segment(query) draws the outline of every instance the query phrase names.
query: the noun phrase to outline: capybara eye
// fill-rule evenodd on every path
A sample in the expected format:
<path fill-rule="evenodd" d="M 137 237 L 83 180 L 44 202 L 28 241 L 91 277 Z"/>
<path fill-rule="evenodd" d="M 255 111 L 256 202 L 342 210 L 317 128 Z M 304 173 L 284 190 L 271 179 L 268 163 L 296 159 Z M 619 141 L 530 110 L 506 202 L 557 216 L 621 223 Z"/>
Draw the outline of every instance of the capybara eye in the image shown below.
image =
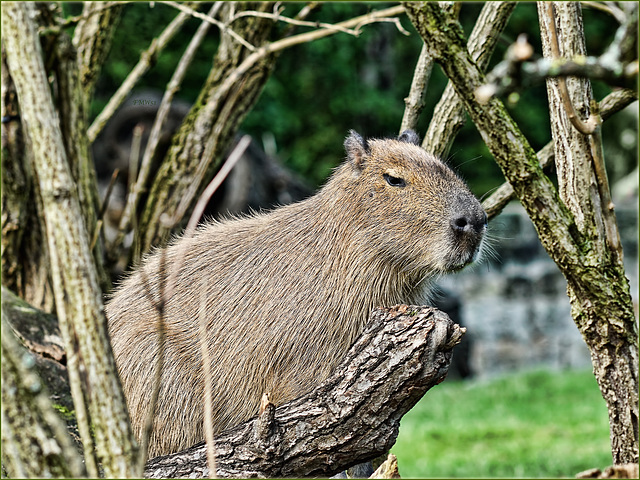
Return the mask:
<path fill-rule="evenodd" d="M 406 181 L 402 178 L 392 176 L 388 174 L 383 174 L 383 176 L 386 181 L 390 186 L 397 187 L 402 187 L 406 186 Z"/>

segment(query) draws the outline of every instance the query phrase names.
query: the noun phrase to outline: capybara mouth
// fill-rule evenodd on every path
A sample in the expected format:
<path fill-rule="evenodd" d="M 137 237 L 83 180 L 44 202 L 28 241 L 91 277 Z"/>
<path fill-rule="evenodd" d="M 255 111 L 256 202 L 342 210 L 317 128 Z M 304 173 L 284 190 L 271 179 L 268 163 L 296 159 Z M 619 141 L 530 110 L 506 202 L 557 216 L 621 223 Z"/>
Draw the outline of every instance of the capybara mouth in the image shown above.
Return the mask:
<path fill-rule="evenodd" d="M 450 257 L 445 265 L 445 272 L 455 273 L 476 262 L 479 258 L 481 254 L 483 239 L 481 235 L 477 242 L 469 248 L 463 249 L 456 249 Z"/>

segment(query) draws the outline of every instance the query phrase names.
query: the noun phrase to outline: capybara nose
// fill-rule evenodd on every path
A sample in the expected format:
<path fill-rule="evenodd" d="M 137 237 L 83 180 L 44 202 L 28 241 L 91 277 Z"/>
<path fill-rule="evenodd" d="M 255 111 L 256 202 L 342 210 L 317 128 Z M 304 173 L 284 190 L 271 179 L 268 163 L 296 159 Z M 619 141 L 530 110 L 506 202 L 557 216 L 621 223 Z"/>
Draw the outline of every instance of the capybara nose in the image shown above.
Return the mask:
<path fill-rule="evenodd" d="M 451 219 L 450 224 L 453 230 L 462 234 L 474 232 L 479 234 L 483 232 L 487 225 L 487 217 L 486 212 L 482 211 L 474 214 L 460 215 Z"/>

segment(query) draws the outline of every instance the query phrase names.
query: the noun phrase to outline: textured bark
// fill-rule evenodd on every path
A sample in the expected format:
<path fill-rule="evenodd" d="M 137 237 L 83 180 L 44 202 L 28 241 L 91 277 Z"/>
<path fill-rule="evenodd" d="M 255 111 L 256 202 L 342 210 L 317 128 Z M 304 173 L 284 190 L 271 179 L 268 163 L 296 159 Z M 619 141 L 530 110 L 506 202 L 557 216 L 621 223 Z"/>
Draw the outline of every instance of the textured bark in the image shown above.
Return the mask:
<path fill-rule="evenodd" d="M 51 272 L 58 316 L 68 355 L 79 354 L 85 374 L 84 390 L 87 396 L 93 424 L 95 428 L 97 450 L 107 476 L 132 476 L 136 450 L 128 419 L 126 408 L 109 343 L 102 302 L 102 297 L 77 194 L 77 190 L 72 177 L 45 70 L 40 42 L 32 19 L 36 16 L 34 4 L 25 2 L 2 3 L 2 24 L 8 64 L 13 76 L 27 133 L 32 145 L 35 168 L 43 201 L 47 240 L 51 261 Z M 74 391 L 74 404 L 79 401 Z"/>
<path fill-rule="evenodd" d="M 401 419 L 429 389 L 443 381 L 447 373 L 453 348 L 461 339 L 464 329 L 453 323 L 446 314 L 432 308 L 402 305 L 387 309 L 378 309 L 372 313 L 369 325 L 347 354 L 343 362 L 329 378 L 311 393 L 278 407 L 269 403 L 262 414 L 215 437 L 217 477 L 291 477 L 330 476 L 356 464 L 370 460 L 385 452 L 395 443 Z M 182 452 L 153 459 L 148 462 L 145 472 L 147 478 L 202 478 L 209 475 L 206 459 L 206 445 L 199 444 Z"/>
<path fill-rule="evenodd" d="M 216 90 L 230 73 L 251 53 L 227 34 L 222 34 L 221 44 L 214 60 L 212 69 L 199 98 L 174 138 L 173 144 L 150 189 L 149 197 L 137 231 L 137 241 L 133 249 L 134 258 L 138 258 L 152 246 L 164 243 L 172 232 L 160 219 L 165 215 L 174 216 L 182 202 L 188 202 L 190 212 L 198 197 L 213 176 L 240 123 L 256 101 L 270 73 L 272 57 L 252 67 L 221 101 L 210 101 L 216 97 Z M 259 46 L 268 41 L 274 22 L 268 19 L 247 17 L 233 22 L 232 28 L 253 46 Z M 270 2 L 255 4 L 242 2 L 230 3 L 221 9 L 224 22 L 231 15 L 233 10 L 250 10 L 271 11 L 274 5 Z M 185 226 L 186 222 L 177 224 L 173 231 Z"/>
<path fill-rule="evenodd" d="M 53 409 L 46 390 L 34 369 L 35 363 L 31 355 L 20 346 L 5 318 L 5 306 L 3 301 L 2 333 L 2 465 L 9 478 L 77 478 L 86 476 L 81 457 L 75 449 L 63 423 Z"/>
<path fill-rule="evenodd" d="M 93 95 L 94 88 L 103 64 L 109 52 L 114 31 L 118 24 L 124 5 L 117 2 L 85 2 L 83 8 L 83 17 L 78 23 L 74 31 L 73 44 L 77 52 L 77 64 L 79 75 L 79 80 L 84 92 L 85 109 L 87 108 Z"/>
<path fill-rule="evenodd" d="M 573 318 L 590 350 L 596 378 L 608 407 L 613 460 L 614 464 L 638 463 L 638 363 L 637 330 L 628 285 L 622 262 L 608 247 L 606 239 L 607 234 L 601 213 L 603 200 L 599 194 L 593 166 L 594 159 L 588 135 L 581 134 L 570 122 L 560 97 L 557 79 L 548 79 L 547 86 L 560 196 L 574 216 L 579 230 L 588 242 L 583 251 L 583 270 L 566 274 Z M 538 3 L 544 57 L 551 57 L 551 22 L 555 20 L 560 53 L 563 58 L 586 54 L 580 4 L 575 2 L 554 2 L 555 18 L 549 17 L 546 3 Z M 592 94 L 589 80 L 585 78 L 566 78 L 567 86 L 572 103 L 583 119 L 589 115 L 588 107 Z"/>
<path fill-rule="evenodd" d="M 78 197 L 86 230 L 90 241 L 96 233 L 100 203 L 95 169 L 87 136 L 87 121 L 85 92 L 79 78 L 77 56 L 70 39 L 64 32 L 56 37 L 55 48 L 56 59 L 55 67 L 57 82 L 57 111 L 59 116 L 61 131 L 67 157 L 78 193 Z M 107 293 L 111 286 L 110 279 L 104 268 L 104 249 L 102 241 L 98 240 L 92 250 L 95 267 L 98 274 L 101 287 Z"/>
<path fill-rule="evenodd" d="M 33 307 L 2 285 L 2 317 L 11 329 L 22 345 L 32 353 L 35 361 L 35 369 L 40 376 L 51 395 L 50 399 L 55 405 L 59 405 L 71 412 L 74 408 L 69 385 L 67 370 L 65 366 L 67 361 L 64 343 L 55 315 L 49 314 Z"/>
<path fill-rule="evenodd" d="M 429 152 L 442 158 L 446 158 L 456 135 L 466 122 L 466 117 L 463 104 L 457 97 L 451 80 L 447 85 L 440 100 L 434 109 L 433 117 L 423 140 L 422 147 Z M 470 35 L 468 46 L 469 52 L 474 60 L 482 70 L 486 69 L 501 33 L 515 7 L 515 2 L 486 2 L 481 12 Z"/>
<path fill-rule="evenodd" d="M 2 48 L 2 239 L 2 284 L 15 291 L 29 303 L 48 312 L 52 311 L 55 307 L 49 272 L 48 249 L 44 240 L 44 223 L 42 215 L 42 204 L 34 177 L 32 153 L 25 135 L 17 95 L 9 67 L 6 63 L 6 55 L 3 39 Z"/>
<path fill-rule="evenodd" d="M 23 233 L 26 226 L 27 206 L 29 201 L 27 184 L 28 180 L 23 165 L 26 156 L 24 139 L 21 123 L 19 119 L 19 108 L 16 91 L 6 63 L 6 55 L 3 41 L 2 46 L 2 88 L 1 92 L 2 142 L 2 283 L 10 288 L 17 290 L 22 277 L 22 270 L 20 262 L 20 247 L 22 243 Z"/>
<path fill-rule="evenodd" d="M 609 94 L 600 102 L 599 107 L 600 113 L 603 121 L 605 121 L 613 115 L 626 107 L 638 99 L 636 91 L 625 89 L 619 89 Z M 492 194 L 487 199 L 483 201 L 482 205 L 489 219 L 491 219 L 499 214 L 509 202 L 515 198 L 515 194 L 513 189 L 509 183 L 505 182 Z M 553 165 L 555 160 L 554 143 L 552 140 L 536 154 L 542 167 L 545 171 Z"/>
<path fill-rule="evenodd" d="M 486 82 L 481 71 L 468 54 L 460 25 L 445 14 L 434 3 L 404 3 L 411 19 L 438 62 L 454 84 L 456 91 L 481 135 L 533 222 L 543 245 L 567 279 L 573 317 L 591 351 L 595 374 L 609 409 L 614 463 L 634 463 L 638 461 L 638 375 L 637 324 L 633 311 L 628 282 L 620 259 L 614 260 L 610 252 L 602 247 L 602 237 L 593 236 L 600 230 L 584 228 L 592 213 L 575 216 L 561 199 L 550 181 L 544 174 L 531 147 L 508 114 L 500 100 L 493 98 L 486 103 L 477 102 L 475 91 Z M 573 200 L 568 204 L 592 208 L 580 200 Z M 556 152 L 556 163 L 570 161 L 557 156 L 568 152 Z M 569 194 L 574 187 L 563 185 L 563 194 Z"/>

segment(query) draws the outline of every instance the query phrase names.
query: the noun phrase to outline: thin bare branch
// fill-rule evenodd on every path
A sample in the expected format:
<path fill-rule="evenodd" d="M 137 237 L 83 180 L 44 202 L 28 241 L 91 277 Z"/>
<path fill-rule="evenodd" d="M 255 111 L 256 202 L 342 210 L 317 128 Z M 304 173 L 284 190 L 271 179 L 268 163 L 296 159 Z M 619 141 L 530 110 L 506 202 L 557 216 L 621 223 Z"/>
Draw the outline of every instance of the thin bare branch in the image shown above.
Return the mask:
<path fill-rule="evenodd" d="M 160 257 L 159 267 L 160 275 L 158 275 L 158 300 L 156 300 L 151 289 L 151 284 L 144 269 L 141 270 L 142 282 L 147 297 L 158 313 L 156 327 L 158 346 L 153 373 L 152 392 L 141 438 L 139 455 L 137 460 L 136 471 L 140 478 L 144 470 L 145 463 L 147 459 L 150 435 L 153 429 L 153 425 L 160 392 L 162 373 L 165 357 L 165 349 L 166 329 L 164 317 L 165 307 L 170 295 L 168 291 L 166 279 L 166 251 L 163 251 Z"/>
<path fill-rule="evenodd" d="M 205 436 L 207 465 L 209 469 L 209 478 L 216 478 L 215 438 L 213 426 L 213 376 L 211 370 L 211 360 L 207 343 L 207 324 L 206 299 L 205 295 L 206 289 L 205 280 L 204 276 L 201 281 L 199 309 L 198 313 L 200 330 L 199 333 L 199 341 L 202 359 L 202 374 L 204 378 L 204 400 L 203 404 L 204 412 L 204 430 Z"/>
<path fill-rule="evenodd" d="M 360 33 L 355 30 L 346 28 L 336 25 L 327 23 L 307 21 L 288 17 L 275 13 L 252 11 L 243 11 L 234 15 L 230 22 L 231 23 L 236 20 L 243 17 L 256 17 L 265 18 L 297 26 L 304 26 L 316 28 L 334 30 L 337 32 L 345 33 L 356 36 Z"/>
<path fill-rule="evenodd" d="M 309 16 L 312 12 L 320 6 L 320 2 L 308 2 L 299 12 L 296 16 L 294 20 L 303 20 Z M 291 25 L 283 34 L 283 38 L 292 35 L 295 30 L 295 25 Z M 278 12 L 277 4 L 274 8 L 274 12 Z"/>
<path fill-rule="evenodd" d="M 409 94 L 405 99 L 405 109 L 401 123 L 400 132 L 401 133 L 409 129 L 415 130 L 421 113 L 425 105 L 425 100 L 428 84 L 433 66 L 433 62 L 428 53 L 426 46 L 423 44 L 414 72 Z"/>
<path fill-rule="evenodd" d="M 130 204 L 135 201 L 145 185 L 137 182 L 138 176 L 139 154 L 143 130 L 142 125 L 136 125 L 133 130 L 132 135 L 132 144 L 129 162 L 129 169 L 127 183 L 127 193 L 126 197 L 125 208 L 120 220 L 120 225 L 124 224 L 128 226 L 133 225 L 135 230 L 136 223 L 135 206 L 131 208 Z M 117 235 L 107 249 L 109 257 L 114 260 L 118 257 L 118 251 L 126 233 L 124 229 L 119 228 Z M 140 166 L 140 170 L 149 170 L 150 159 L 144 159 Z"/>
<path fill-rule="evenodd" d="M 618 23 L 622 24 L 625 20 L 625 14 L 621 9 L 617 7 L 614 2 L 590 1 L 583 1 L 580 3 L 584 6 L 597 10 L 602 11 L 614 17 Z"/>
<path fill-rule="evenodd" d="M 103 219 L 109 204 L 114 185 L 120 172 L 120 171 L 117 167 L 113 172 L 108 186 L 105 192 L 105 194 L 99 214 L 98 221 Z"/>
<path fill-rule="evenodd" d="M 109 120 L 113 115 L 135 85 L 140 79 L 151 67 L 155 59 L 180 29 L 186 20 L 191 17 L 189 13 L 180 12 L 165 29 L 158 38 L 153 40 L 147 50 L 141 54 L 140 60 L 130 73 L 102 111 L 97 117 L 87 131 L 87 135 L 90 142 L 93 142 Z"/>
<path fill-rule="evenodd" d="M 241 157 L 252 139 L 246 134 L 238 143 L 216 175 L 211 181 L 200 197 L 195 207 L 185 230 L 185 236 L 190 236 L 195 229 L 211 197 L 219 187 Z M 161 220 L 167 228 L 172 228 L 183 217 L 190 202 L 190 200 L 181 203 L 174 216 L 170 217 L 164 215 Z"/>
<path fill-rule="evenodd" d="M 82 14 L 64 19 L 58 19 L 59 23 L 59 28 L 62 29 L 70 27 L 82 21 L 86 20 L 92 16 L 96 14 L 100 13 L 106 10 L 114 8 L 118 6 L 126 4 L 130 2 L 124 1 L 113 1 L 102 4 L 94 10 L 88 11 L 84 11 Z"/>
<path fill-rule="evenodd" d="M 151 168 L 151 164 L 159 143 L 163 127 L 170 111 L 171 103 L 180 86 L 197 50 L 207 33 L 210 25 L 209 21 L 203 21 L 188 45 L 174 72 L 161 101 L 154 123 L 151 130 L 138 175 L 134 177 L 135 184 L 130 186 L 125 208 L 118 227 L 119 233 L 111 246 L 111 250 L 118 249 L 126 233 L 129 229 L 137 208 L 140 195 L 143 191 L 147 183 Z M 216 2 L 208 12 L 209 17 L 215 15 L 222 6 L 222 2 Z"/>
<path fill-rule="evenodd" d="M 268 44 L 260 48 L 248 56 L 232 73 L 228 75 L 212 97 L 209 102 L 216 104 L 228 93 L 232 86 L 236 84 L 245 73 L 258 62 L 271 54 L 299 44 L 317 40 L 337 33 L 336 30 L 321 29 L 288 37 Z M 382 19 L 403 14 L 405 10 L 403 6 L 395 6 L 393 7 L 376 11 L 335 24 L 337 27 L 346 28 L 358 27 L 377 19 Z"/>
<path fill-rule="evenodd" d="M 404 99 L 405 108 L 399 134 L 409 129 L 415 130 L 421 113 L 425 105 L 425 100 L 428 85 L 433 65 L 433 60 L 429 55 L 426 47 L 423 43 L 414 71 L 412 82 L 408 96 Z M 453 15 L 459 16 L 460 4 L 456 2 L 440 2 L 442 8 L 450 10 Z"/>
<path fill-rule="evenodd" d="M 228 34 L 241 44 L 251 51 L 255 51 L 256 47 L 249 43 L 232 29 L 223 23 L 209 15 L 203 14 L 183 4 L 172 1 L 163 1 L 162 3 L 177 9 L 194 17 L 200 19 L 218 27 L 222 31 Z"/>

